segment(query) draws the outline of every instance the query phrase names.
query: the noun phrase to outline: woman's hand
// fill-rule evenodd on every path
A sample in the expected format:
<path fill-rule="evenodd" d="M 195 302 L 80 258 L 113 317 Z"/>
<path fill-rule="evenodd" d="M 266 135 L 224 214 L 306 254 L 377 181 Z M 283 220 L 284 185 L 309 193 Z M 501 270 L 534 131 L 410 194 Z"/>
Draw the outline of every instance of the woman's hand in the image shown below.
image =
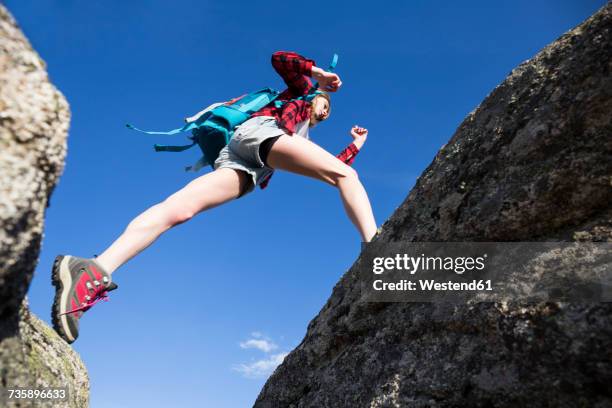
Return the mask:
<path fill-rule="evenodd" d="M 335 92 L 342 86 L 342 82 L 337 74 L 325 71 L 318 67 L 312 67 L 311 73 L 313 78 L 318 82 L 318 87 L 322 90 L 328 92 Z"/>
<path fill-rule="evenodd" d="M 365 128 L 360 127 L 356 125 L 351 129 L 350 133 L 354 140 L 353 142 L 356 146 L 360 150 L 367 138 L 368 132 L 369 131 Z"/>

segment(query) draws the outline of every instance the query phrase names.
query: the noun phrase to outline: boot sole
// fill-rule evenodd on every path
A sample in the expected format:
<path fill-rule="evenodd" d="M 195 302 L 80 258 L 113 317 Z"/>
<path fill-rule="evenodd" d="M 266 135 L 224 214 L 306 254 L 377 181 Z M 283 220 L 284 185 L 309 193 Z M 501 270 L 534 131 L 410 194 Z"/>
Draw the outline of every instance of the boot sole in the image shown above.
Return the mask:
<path fill-rule="evenodd" d="M 56 290 L 52 310 L 52 320 L 53 326 L 56 331 L 64 340 L 70 344 L 76 340 L 76 336 L 70 331 L 66 315 L 60 315 L 67 311 L 62 309 L 62 305 L 65 305 L 68 295 L 68 291 L 64 291 L 65 287 L 70 288 L 72 284 L 72 278 L 68 266 L 69 256 L 58 255 L 54 261 L 52 269 L 52 283 Z"/>

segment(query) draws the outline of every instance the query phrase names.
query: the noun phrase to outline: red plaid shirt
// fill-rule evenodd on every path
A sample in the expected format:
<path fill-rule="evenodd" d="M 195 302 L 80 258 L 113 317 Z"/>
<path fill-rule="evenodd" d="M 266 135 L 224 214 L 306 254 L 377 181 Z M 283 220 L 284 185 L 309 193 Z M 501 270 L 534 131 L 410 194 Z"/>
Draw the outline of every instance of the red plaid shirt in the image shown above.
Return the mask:
<path fill-rule="evenodd" d="M 277 100 L 286 102 L 277 108 L 273 102 L 251 116 L 270 116 L 275 118 L 278 126 L 290 134 L 294 134 L 297 124 L 310 118 L 311 110 L 311 103 L 303 100 L 292 100 L 298 97 L 308 94 L 313 85 L 310 79 L 312 66 L 316 66 L 314 61 L 303 57 L 293 52 L 277 51 L 272 56 L 272 64 L 277 73 L 282 77 L 288 88 L 280 94 Z M 351 165 L 359 149 L 352 143 L 336 156 L 346 164 Z M 260 189 L 267 188 L 271 175 L 260 183 Z"/>

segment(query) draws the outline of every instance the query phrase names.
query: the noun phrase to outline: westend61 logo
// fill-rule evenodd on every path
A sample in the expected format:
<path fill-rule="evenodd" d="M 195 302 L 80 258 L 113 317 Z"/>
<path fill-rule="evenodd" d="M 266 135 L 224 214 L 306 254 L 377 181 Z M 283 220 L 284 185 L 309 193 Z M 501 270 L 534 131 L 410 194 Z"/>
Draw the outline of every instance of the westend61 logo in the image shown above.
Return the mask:
<path fill-rule="evenodd" d="M 363 243 L 361 258 L 357 264 L 363 301 L 382 302 L 464 302 L 468 301 L 485 302 L 512 301 L 612 301 L 612 243 L 550 242 L 484 242 L 424 243 L 404 242 L 382 243 Z"/>
<path fill-rule="evenodd" d="M 477 270 L 481 271 L 485 269 L 485 260 L 488 254 L 478 257 L 447 257 L 443 258 L 439 256 L 433 257 L 422 254 L 418 257 L 409 256 L 408 254 L 396 254 L 396 257 L 377 257 L 373 259 L 373 264 L 372 271 L 376 274 L 381 274 L 386 271 L 393 270 L 404 270 L 411 274 L 414 274 L 421 270 L 427 271 L 432 270 L 437 270 L 452 271 L 457 274 L 462 274 L 467 271 Z"/>

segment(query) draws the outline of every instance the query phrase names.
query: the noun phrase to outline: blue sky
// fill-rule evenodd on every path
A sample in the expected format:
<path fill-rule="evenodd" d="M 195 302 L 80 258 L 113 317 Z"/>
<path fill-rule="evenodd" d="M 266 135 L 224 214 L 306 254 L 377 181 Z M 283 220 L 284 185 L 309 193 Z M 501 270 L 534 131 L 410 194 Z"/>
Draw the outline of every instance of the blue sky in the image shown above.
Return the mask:
<path fill-rule="evenodd" d="M 28 295 L 32 311 L 48 323 L 53 295 L 49 270 L 57 253 L 89 257 L 102 252 L 136 215 L 188 183 L 195 175 L 182 170 L 200 156 L 196 148 L 183 153 L 154 153 L 152 143 L 183 144 L 185 136 L 149 136 L 125 129 L 125 122 L 147 129 L 165 130 L 180 126 L 183 118 L 209 105 L 265 86 L 282 87 L 269 62 L 272 51 L 293 49 L 325 66 L 335 51 L 341 56 L 337 70 L 344 87 L 333 98 L 333 113 L 330 120 L 311 131 L 312 140 L 335 154 L 350 142 L 349 129 L 354 123 L 370 129 L 369 139 L 354 164 L 369 195 L 380 226 L 404 200 L 415 181 L 463 119 L 515 67 L 602 6 L 605 1 L 486 1 L 456 2 L 398 1 L 326 3 L 322 6 L 291 2 L 261 2 L 151 1 L 4 0 L 47 66 L 51 79 L 71 103 L 72 115 L 65 171 L 50 201 L 40 261 Z M 270 370 L 303 339 L 308 324 L 327 300 L 335 283 L 359 255 L 360 237 L 344 214 L 337 192 L 321 182 L 277 172 L 268 188 L 202 214 L 172 230 L 112 275 L 119 289 L 111 293 L 111 301 L 96 305 L 81 320 L 81 336 L 74 345 L 89 369 L 92 407 L 251 407 Z"/>

